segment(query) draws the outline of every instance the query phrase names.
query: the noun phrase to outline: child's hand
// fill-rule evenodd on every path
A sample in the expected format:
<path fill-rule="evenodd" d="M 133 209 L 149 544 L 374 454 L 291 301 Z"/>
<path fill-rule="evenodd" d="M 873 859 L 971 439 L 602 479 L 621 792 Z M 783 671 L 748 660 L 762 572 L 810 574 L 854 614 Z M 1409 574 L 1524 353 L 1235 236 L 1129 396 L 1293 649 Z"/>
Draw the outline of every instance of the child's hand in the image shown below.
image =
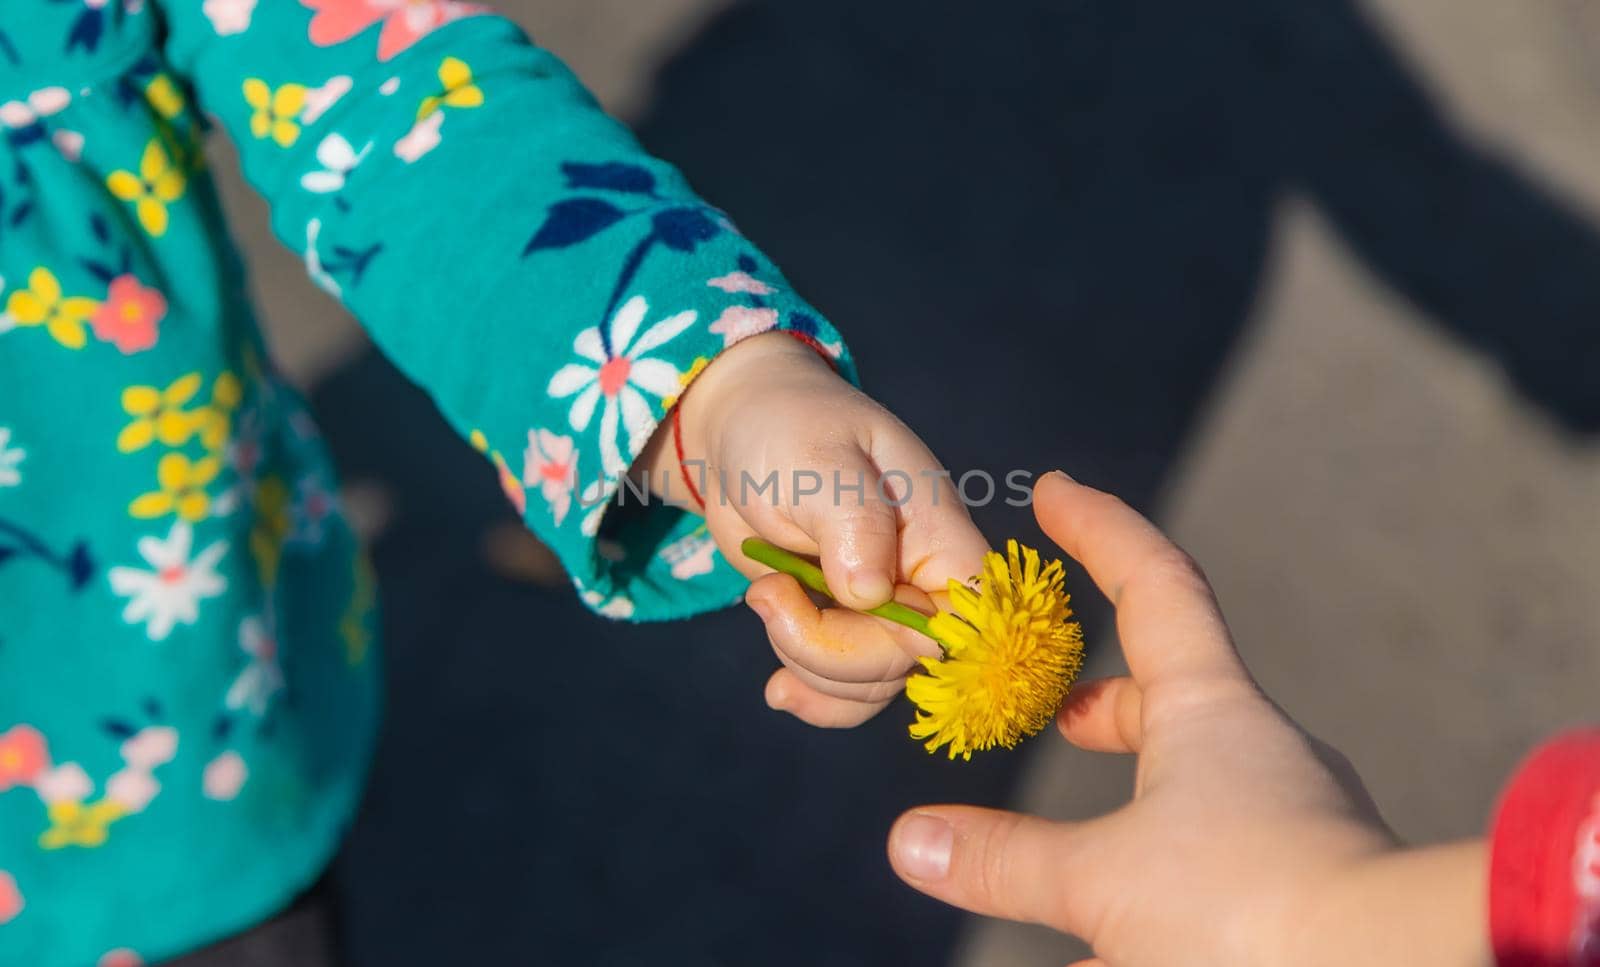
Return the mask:
<path fill-rule="evenodd" d="M 951 578 L 966 580 L 979 572 L 986 546 L 939 462 L 915 434 L 889 412 L 836 375 L 812 349 L 785 334 L 769 333 L 748 339 L 722 354 L 694 383 L 681 401 L 682 441 L 690 475 L 701 492 L 710 533 L 729 561 L 755 580 L 746 601 L 762 618 L 783 665 L 766 686 L 768 703 L 818 726 L 853 726 L 871 717 L 899 692 L 917 654 L 936 654 L 934 643 L 894 624 L 839 609 L 819 610 L 797 582 L 746 559 L 739 548 L 752 535 L 793 551 L 819 556 L 828 584 L 843 605 L 862 610 L 896 599 L 931 612 L 928 592 L 941 593 Z M 662 428 L 641 461 L 655 483 L 669 473 L 669 499 L 697 511 L 681 478 L 668 426 Z M 760 488 L 775 474 L 775 487 Z"/>
<path fill-rule="evenodd" d="M 1487 864 L 1482 844 L 1399 851 L 1347 761 L 1300 730 L 1260 691 L 1239 659 L 1208 583 L 1193 562 L 1142 517 L 1114 498 L 1050 474 L 1035 487 L 1035 509 L 1043 529 L 1086 570 L 1117 608 L 1117 625 L 1131 675 L 1074 687 L 1057 722 L 1067 739 L 1083 749 L 1139 755 L 1133 802 L 1109 815 L 1079 823 L 1056 823 L 992 810 L 955 806 L 928 807 L 903 815 L 890 835 L 889 856 L 897 872 L 917 889 L 977 913 L 1045 924 L 1091 942 L 1098 967 L 1165 967 L 1172 964 L 1242 967 L 1337 964 L 1469 965 L 1487 963 L 1484 886 Z"/>

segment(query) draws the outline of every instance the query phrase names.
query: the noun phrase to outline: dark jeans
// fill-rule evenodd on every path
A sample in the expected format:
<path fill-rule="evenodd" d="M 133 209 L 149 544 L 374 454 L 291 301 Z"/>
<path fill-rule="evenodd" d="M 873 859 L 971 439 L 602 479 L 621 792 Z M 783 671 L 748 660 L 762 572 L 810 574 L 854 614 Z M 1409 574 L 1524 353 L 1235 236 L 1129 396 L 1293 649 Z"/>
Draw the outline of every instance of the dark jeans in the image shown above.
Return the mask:
<path fill-rule="evenodd" d="M 332 888 L 325 877 L 283 912 L 270 920 L 229 939 L 168 962 L 166 967 L 338 967 L 343 962 L 339 952 L 336 903 Z"/>

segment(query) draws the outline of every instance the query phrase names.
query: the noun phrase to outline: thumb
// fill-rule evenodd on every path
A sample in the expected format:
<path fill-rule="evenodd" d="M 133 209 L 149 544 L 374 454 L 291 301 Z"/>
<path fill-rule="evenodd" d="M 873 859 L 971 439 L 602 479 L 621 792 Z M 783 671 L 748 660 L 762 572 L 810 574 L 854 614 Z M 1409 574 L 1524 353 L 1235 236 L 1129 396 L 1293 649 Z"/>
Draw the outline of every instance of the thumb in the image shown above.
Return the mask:
<path fill-rule="evenodd" d="M 896 508 L 884 498 L 877 469 L 859 449 L 852 447 L 832 460 L 836 474 L 821 491 L 802 502 L 794 517 L 818 545 L 821 566 L 830 589 L 842 605 L 855 610 L 865 610 L 888 602 L 894 594 L 899 560 L 899 518 Z"/>
<path fill-rule="evenodd" d="M 971 912 L 1018 921 L 1042 923 L 1071 933 L 1068 913 L 1069 871 L 1082 827 L 1004 811 L 962 806 L 939 806 L 916 809 L 901 816 L 889 834 L 889 860 L 898 875 L 917 890 Z"/>

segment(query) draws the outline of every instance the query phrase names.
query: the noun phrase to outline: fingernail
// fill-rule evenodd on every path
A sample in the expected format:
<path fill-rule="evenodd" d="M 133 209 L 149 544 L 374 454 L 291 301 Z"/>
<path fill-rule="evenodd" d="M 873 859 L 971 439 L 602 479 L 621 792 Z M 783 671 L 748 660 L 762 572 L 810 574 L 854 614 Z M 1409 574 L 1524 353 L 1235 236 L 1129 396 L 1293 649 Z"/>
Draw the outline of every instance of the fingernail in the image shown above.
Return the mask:
<path fill-rule="evenodd" d="M 931 815 L 916 813 L 901 822 L 895 834 L 893 847 L 897 866 L 906 876 L 923 881 L 941 881 L 949 871 L 954 841 L 954 828 L 944 820 Z"/>
<path fill-rule="evenodd" d="M 1062 470 L 1057 469 L 1052 471 L 1049 475 L 1059 477 L 1070 483 L 1078 483 L 1075 479 Z"/>
<path fill-rule="evenodd" d="M 772 612 L 771 605 L 763 598 L 747 599 L 747 604 L 761 619 L 764 623 L 769 620 Z"/>
<path fill-rule="evenodd" d="M 851 572 L 847 579 L 848 588 L 858 600 L 873 602 L 875 605 L 887 602 L 892 597 L 894 590 L 893 583 L 884 573 L 872 571 Z"/>

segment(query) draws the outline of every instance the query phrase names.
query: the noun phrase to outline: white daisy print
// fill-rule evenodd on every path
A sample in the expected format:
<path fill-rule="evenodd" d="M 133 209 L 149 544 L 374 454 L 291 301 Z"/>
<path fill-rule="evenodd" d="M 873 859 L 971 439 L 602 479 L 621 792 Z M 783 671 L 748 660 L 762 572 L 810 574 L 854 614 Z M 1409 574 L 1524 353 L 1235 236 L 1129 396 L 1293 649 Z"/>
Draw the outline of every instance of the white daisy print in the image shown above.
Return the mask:
<path fill-rule="evenodd" d="M 658 557 L 669 564 L 672 576 L 678 580 L 687 580 L 711 572 L 714 566 L 716 551 L 716 544 L 703 529 L 662 547 Z"/>
<path fill-rule="evenodd" d="M 636 295 L 620 308 L 610 324 L 608 343 L 597 326 L 582 331 L 575 340 L 574 351 L 591 365 L 567 364 L 553 376 L 547 389 L 551 397 L 558 399 L 575 396 L 568 415 L 573 430 L 586 431 L 599 404 L 601 408 L 599 440 L 603 474 L 619 475 L 629 466 L 618 444 L 619 427 L 626 432 L 628 453 L 634 455 L 643 447 L 656 423 L 647 394 L 659 399 L 679 392 L 679 370 L 669 362 L 645 357 L 647 353 L 662 346 L 693 325 L 698 314 L 691 310 L 673 315 L 638 333 L 650 309 L 644 297 Z"/>
<path fill-rule="evenodd" d="M 325 194 L 342 190 L 350 173 L 358 166 L 371 150 L 371 143 L 366 144 L 358 152 L 341 134 L 331 133 L 318 144 L 315 154 L 320 168 L 302 175 L 300 181 L 303 188 L 314 193 Z"/>
<path fill-rule="evenodd" d="M 337 298 L 342 296 L 342 290 L 338 283 L 324 268 L 317 246 L 322 226 L 321 218 L 310 218 L 306 226 L 306 244 L 303 257 L 306 270 L 312 281 L 325 291 Z"/>
<path fill-rule="evenodd" d="M 147 637 L 153 641 L 164 641 L 177 623 L 193 625 L 197 621 L 200 600 L 222 595 L 228 583 L 214 568 L 229 548 L 226 540 L 217 540 L 191 559 L 193 532 L 189 522 L 180 520 L 174 523 L 166 540 L 150 537 L 141 538 L 137 545 L 140 554 L 150 566 L 150 570 L 122 566 L 111 568 L 108 575 L 113 592 L 130 599 L 121 616 L 129 624 L 145 623 Z"/>
<path fill-rule="evenodd" d="M 10 445 L 12 431 L 7 427 L 0 426 L 0 488 L 19 486 L 22 480 L 19 466 L 26 457 L 26 450 Z"/>

